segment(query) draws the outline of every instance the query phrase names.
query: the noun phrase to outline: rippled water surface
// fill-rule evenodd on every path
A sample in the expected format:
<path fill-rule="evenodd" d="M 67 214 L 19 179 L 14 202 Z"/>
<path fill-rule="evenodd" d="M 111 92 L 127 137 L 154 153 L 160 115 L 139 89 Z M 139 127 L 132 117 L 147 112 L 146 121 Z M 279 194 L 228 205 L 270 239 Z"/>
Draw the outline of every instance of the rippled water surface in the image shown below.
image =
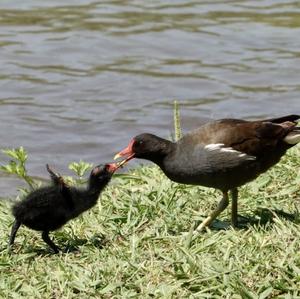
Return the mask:
<path fill-rule="evenodd" d="M 187 130 L 198 126 L 204 119 L 227 117 L 257 118 L 296 112 L 300 112 L 300 1 L 187 1 L 182 0 L 124 1 L 42 1 L 38 0 L 16 1 L 0 1 L 0 148 L 24 146 L 29 152 L 28 169 L 33 176 L 47 177 L 44 164 L 48 162 L 63 174 L 69 174 L 67 167 L 69 162 L 81 159 L 95 163 L 110 161 L 115 152 L 125 146 L 133 135 L 146 131 L 167 137 L 172 132 L 172 103 L 175 98 L 180 102 L 183 127 Z M 21 184 L 16 179 L 0 175 L 1 196 L 16 194 L 16 188 Z M 0 154 L 1 164 L 8 160 Z"/>

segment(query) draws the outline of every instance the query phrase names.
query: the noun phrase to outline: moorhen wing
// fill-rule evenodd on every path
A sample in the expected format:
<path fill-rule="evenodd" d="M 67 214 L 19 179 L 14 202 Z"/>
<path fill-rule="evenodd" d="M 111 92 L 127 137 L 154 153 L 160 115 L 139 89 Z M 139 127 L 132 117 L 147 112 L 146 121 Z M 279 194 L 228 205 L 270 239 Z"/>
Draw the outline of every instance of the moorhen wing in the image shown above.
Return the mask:
<path fill-rule="evenodd" d="M 145 133 L 134 137 L 126 148 L 117 154 L 114 158 L 125 157 L 124 162 L 134 158 L 150 160 L 158 165 L 169 179 L 179 183 L 198 185 L 215 188 L 222 191 L 223 196 L 217 207 L 197 228 L 195 232 L 200 231 L 211 223 L 229 204 L 228 192 L 232 190 L 232 225 L 237 227 L 237 211 L 238 187 L 254 179 L 277 163 L 289 148 L 300 142 L 300 128 L 296 126 L 300 115 L 289 115 L 284 117 L 255 121 L 248 121 L 236 119 L 223 119 L 210 122 L 185 135 L 178 142 L 172 142 L 154 135 Z"/>
<path fill-rule="evenodd" d="M 50 175 L 52 181 L 52 185 L 39 188 L 27 195 L 25 199 L 15 204 L 12 208 L 12 212 L 15 218 L 10 237 L 9 246 L 13 245 L 17 231 L 22 224 L 34 230 L 42 231 L 42 239 L 52 248 L 55 253 L 58 253 L 59 249 L 49 237 L 49 232 L 59 229 L 70 220 L 78 216 L 85 211 L 93 207 L 96 203 L 101 192 L 109 182 L 113 174 L 122 164 L 111 163 L 113 164 L 99 165 L 93 168 L 90 175 L 87 188 L 85 189 L 80 189 L 68 186 L 60 175 L 53 172 L 53 171 L 47 164 L 47 169 Z"/>

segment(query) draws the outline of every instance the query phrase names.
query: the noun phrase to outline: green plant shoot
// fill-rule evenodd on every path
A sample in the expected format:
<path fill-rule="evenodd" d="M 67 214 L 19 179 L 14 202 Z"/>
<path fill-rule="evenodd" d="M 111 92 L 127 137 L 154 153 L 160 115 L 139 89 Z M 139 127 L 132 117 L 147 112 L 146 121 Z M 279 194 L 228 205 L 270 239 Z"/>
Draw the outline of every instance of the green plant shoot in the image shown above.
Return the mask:
<path fill-rule="evenodd" d="M 174 118 L 174 127 L 175 137 L 175 141 L 178 141 L 182 136 L 181 126 L 180 115 L 179 106 L 177 101 L 174 101 L 174 108 L 173 112 Z"/>
<path fill-rule="evenodd" d="M 26 151 L 21 145 L 21 147 L 14 149 L 6 149 L 1 151 L 12 159 L 8 164 L 0 166 L 0 170 L 9 174 L 17 175 L 19 177 L 25 180 L 32 190 L 33 188 L 34 190 L 35 184 L 33 180 L 28 174 L 25 166 L 28 156 Z"/>

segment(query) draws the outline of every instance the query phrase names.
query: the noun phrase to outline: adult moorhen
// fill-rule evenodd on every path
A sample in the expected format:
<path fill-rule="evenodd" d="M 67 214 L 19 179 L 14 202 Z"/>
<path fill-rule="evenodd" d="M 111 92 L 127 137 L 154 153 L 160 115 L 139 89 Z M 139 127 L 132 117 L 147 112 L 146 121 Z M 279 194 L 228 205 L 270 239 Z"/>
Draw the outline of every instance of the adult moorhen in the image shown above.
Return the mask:
<path fill-rule="evenodd" d="M 232 190 L 232 225 L 237 227 L 237 211 L 238 187 L 254 179 L 277 163 L 289 148 L 300 142 L 300 128 L 296 126 L 299 115 L 289 115 L 284 117 L 255 121 L 248 121 L 236 119 L 223 119 L 207 123 L 182 137 L 178 142 L 172 142 L 154 135 L 145 133 L 134 137 L 126 148 L 117 154 L 114 158 L 124 157 L 126 162 L 133 158 L 139 158 L 149 160 L 157 164 L 169 179 L 179 183 L 201 185 L 222 190 L 223 196 L 216 209 L 196 228 L 195 232 L 200 231 L 214 220 L 228 205 L 228 191 Z"/>
<path fill-rule="evenodd" d="M 12 212 L 15 218 L 10 237 L 9 246 L 13 245 L 17 231 L 22 223 L 33 230 L 42 231 L 42 239 L 53 249 L 56 254 L 60 250 L 49 237 L 49 231 L 57 230 L 69 221 L 95 205 L 101 192 L 109 182 L 113 174 L 122 164 L 111 163 L 113 164 L 99 165 L 93 168 L 90 175 L 87 188 L 85 189 L 80 189 L 68 186 L 60 175 L 53 172 L 49 165 L 46 165 L 52 181 L 52 185 L 43 187 L 33 191 L 23 200 L 15 204 L 12 208 Z"/>

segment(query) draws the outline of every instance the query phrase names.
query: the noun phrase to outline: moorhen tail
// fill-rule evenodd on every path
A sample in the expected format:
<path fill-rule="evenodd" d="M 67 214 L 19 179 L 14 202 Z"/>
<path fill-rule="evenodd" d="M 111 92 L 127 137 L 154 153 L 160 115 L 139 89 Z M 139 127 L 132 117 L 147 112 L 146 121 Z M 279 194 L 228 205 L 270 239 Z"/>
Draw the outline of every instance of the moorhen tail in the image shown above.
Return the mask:
<path fill-rule="evenodd" d="M 300 115 L 290 115 L 282 117 L 258 121 L 248 121 L 236 119 L 222 119 L 208 123 L 183 136 L 178 142 L 172 142 L 151 134 L 142 134 L 133 138 L 125 149 L 114 157 L 124 157 L 126 162 L 133 158 L 147 159 L 157 164 L 168 178 L 178 183 L 200 185 L 221 190 L 223 194 L 222 199 L 215 210 L 197 227 L 196 231 L 200 231 L 214 220 L 228 205 L 228 192 L 232 190 L 232 225 L 237 226 L 237 211 L 238 187 L 254 179 L 277 163 L 289 148 L 300 142 L 300 128 L 296 126 Z"/>
<path fill-rule="evenodd" d="M 93 207 L 96 203 L 101 192 L 109 182 L 114 172 L 120 167 L 122 163 L 118 164 L 112 163 L 113 164 L 99 165 L 93 168 L 90 175 L 87 188 L 85 189 L 80 189 L 68 186 L 60 175 L 53 172 L 49 165 L 46 166 L 51 178 L 52 185 L 43 187 L 36 190 L 27 195 L 25 199 L 15 204 L 12 208 L 12 212 L 15 218 L 12 228 L 9 242 L 9 246 L 13 245 L 17 231 L 22 224 L 34 230 L 42 231 L 42 239 L 52 248 L 55 253 L 58 253 L 59 249 L 49 237 L 49 232 L 59 229 L 70 220 L 78 216 L 85 211 Z"/>

